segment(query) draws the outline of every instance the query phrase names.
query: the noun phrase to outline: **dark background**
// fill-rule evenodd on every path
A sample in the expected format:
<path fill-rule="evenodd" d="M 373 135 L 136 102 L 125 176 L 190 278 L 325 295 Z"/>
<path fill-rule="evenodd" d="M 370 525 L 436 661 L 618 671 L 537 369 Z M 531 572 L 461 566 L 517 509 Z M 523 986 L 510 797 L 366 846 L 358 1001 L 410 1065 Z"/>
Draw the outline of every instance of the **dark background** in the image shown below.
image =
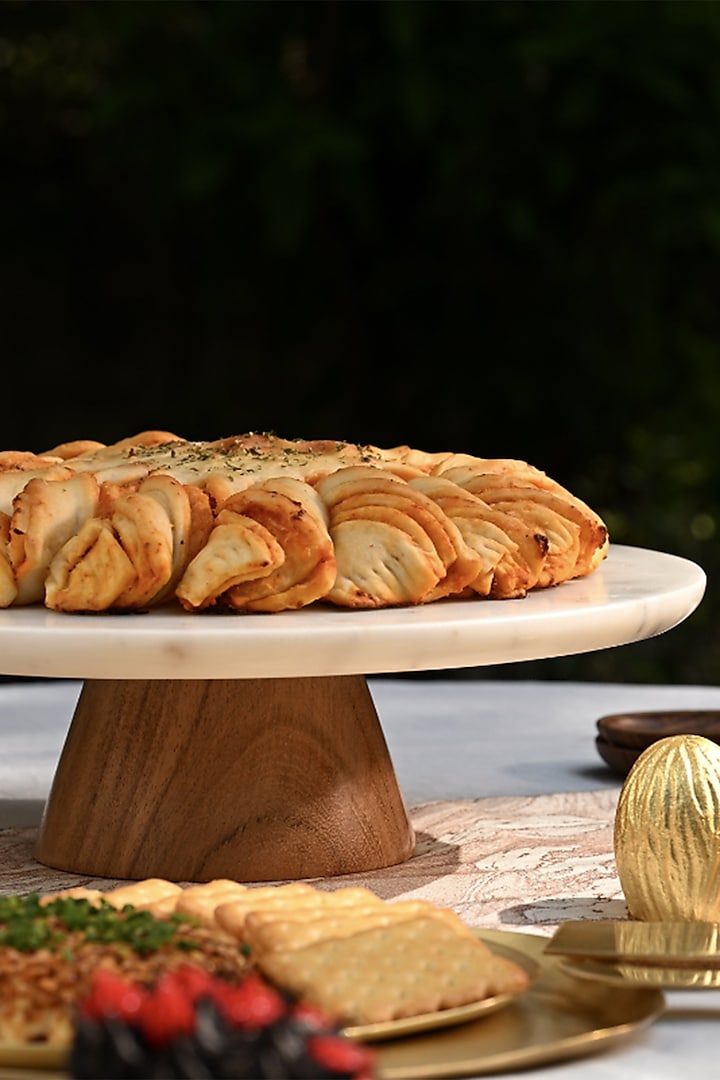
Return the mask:
<path fill-rule="evenodd" d="M 686 623 L 657 639 L 591 655 L 502 668 L 503 676 L 715 683 L 718 656 L 720 483 L 715 465 L 720 413 L 720 5 L 706 2 L 411 2 L 234 2 L 50 3 L 7 0 L 0 8 L 0 271 L 2 448 L 37 450 L 80 436 L 110 442 L 144 428 L 164 428 L 188 438 L 209 439 L 251 430 L 524 458 L 566 484 L 605 516 L 614 542 L 668 551 L 698 561 L 709 575 L 707 597 Z"/>

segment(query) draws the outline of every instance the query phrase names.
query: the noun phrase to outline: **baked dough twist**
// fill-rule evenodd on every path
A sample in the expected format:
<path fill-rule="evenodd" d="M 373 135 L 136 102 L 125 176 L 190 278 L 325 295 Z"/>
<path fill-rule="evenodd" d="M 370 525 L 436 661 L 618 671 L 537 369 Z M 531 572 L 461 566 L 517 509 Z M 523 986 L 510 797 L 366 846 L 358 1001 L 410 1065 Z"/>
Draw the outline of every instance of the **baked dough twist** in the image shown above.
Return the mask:
<path fill-rule="evenodd" d="M 530 464 L 512 459 L 486 459 L 458 453 L 430 453 L 403 445 L 388 449 L 328 440 L 291 440 L 255 432 L 211 442 L 190 441 L 164 431 L 147 431 L 107 446 L 87 439 L 66 443 L 42 454 L 20 451 L 0 452 L 0 607 L 40 604 L 61 612 L 135 611 L 172 603 L 191 613 L 215 607 L 238 612 L 272 613 L 320 602 L 347 608 L 372 608 L 427 603 L 454 597 L 512 598 L 593 573 L 608 553 L 609 533 L 600 515 L 567 489 Z"/>

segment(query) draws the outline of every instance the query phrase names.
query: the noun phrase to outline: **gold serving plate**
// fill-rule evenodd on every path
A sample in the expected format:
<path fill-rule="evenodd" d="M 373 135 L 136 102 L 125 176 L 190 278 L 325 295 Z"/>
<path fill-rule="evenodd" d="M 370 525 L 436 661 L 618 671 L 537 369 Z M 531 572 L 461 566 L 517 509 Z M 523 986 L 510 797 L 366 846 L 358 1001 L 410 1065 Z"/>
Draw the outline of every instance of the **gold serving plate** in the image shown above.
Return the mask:
<path fill-rule="evenodd" d="M 716 989 L 720 987 L 720 969 L 709 969 L 705 970 L 688 967 L 665 967 L 654 965 L 630 964 L 588 959 L 587 960 L 566 958 L 559 963 L 562 969 L 570 975 L 577 978 L 598 980 L 615 985 L 620 984 L 653 987 L 663 990 L 684 990 Z"/>
<path fill-rule="evenodd" d="M 0 1043 L 0 1066 L 3 1070 L 2 1075 L 3 1080 L 8 1080 L 16 1074 L 24 1080 L 28 1080 L 36 1075 L 45 1078 L 67 1075 L 62 1071 L 66 1066 L 70 1051 L 70 1046 L 44 1043 Z M 7 1068 L 13 1071 L 8 1073 Z"/>
<path fill-rule="evenodd" d="M 587 980 L 581 982 L 565 971 L 557 958 L 545 954 L 546 937 L 534 934 L 481 930 L 477 935 L 500 956 L 505 948 L 538 964 L 538 973 L 531 987 L 499 1012 L 458 1026 L 381 1043 L 376 1048 L 380 1080 L 445 1080 L 456 1077 L 480 1076 L 580 1057 L 624 1040 L 653 1022 L 662 1012 L 666 1001 L 660 989 Z"/>
<path fill-rule="evenodd" d="M 720 987 L 720 924 L 714 923 L 606 921 L 590 922 L 570 921 L 560 925 L 545 949 L 546 954 L 560 957 L 563 969 L 580 978 L 593 978 L 615 983 L 619 981 L 665 989 L 696 989 Z"/>
<path fill-rule="evenodd" d="M 579 961 L 592 960 L 615 963 L 672 968 L 680 967 L 701 970 L 720 969 L 720 924 L 704 922 L 644 922 L 603 920 L 599 921 L 569 921 L 560 925 L 546 947 L 545 952 L 550 955 L 559 955 Z"/>

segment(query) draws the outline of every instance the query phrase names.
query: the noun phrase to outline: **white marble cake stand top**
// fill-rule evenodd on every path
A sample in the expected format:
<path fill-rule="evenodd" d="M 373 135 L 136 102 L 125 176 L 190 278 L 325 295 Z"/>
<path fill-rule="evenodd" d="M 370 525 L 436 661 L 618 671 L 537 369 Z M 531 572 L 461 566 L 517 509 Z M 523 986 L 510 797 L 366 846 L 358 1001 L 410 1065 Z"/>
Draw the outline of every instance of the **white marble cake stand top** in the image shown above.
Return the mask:
<path fill-rule="evenodd" d="M 707 580 L 702 569 L 691 561 L 672 555 L 633 547 L 611 546 L 606 562 L 589 577 L 535 592 L 520 600 L 489 601 L 485 599 L 447 600 L 426 605 L 371 611 L 352 611 L 321 605 L 279 614 L 193 614 L 166 608 L 135 614 L 70 615 L 51 612 L 39 606 L 0 610 L 0 672 L 8 675 L 110 679 L 264 678 L 387 673 L 480 666 L 586 652 L 641 640 L 667 631 L 690 615 L 701 601 Z"/>

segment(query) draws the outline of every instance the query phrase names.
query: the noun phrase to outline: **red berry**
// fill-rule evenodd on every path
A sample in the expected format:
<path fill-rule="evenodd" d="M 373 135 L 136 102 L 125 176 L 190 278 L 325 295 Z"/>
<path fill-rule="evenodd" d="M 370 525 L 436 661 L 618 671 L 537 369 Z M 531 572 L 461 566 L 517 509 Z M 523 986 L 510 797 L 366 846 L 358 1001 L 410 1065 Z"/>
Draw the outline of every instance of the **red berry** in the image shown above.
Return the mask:
<path fill-rule="evenodd" d="M 318 1032 L 325 1032 L 331 1025 L 328 1016 L 315 1006 L 305 1002 L 300 1001 L 293 1005 L 291 1011 L 294 1018 L 311 1029 Z"/>
<path fill-rule="evenodd" d="M 193 1003 L 183 991 L 173 980 L 171 975 L 164 975 L 159 979 L 152 992 L 146 996 L 140 1012 L 139 1021 L 145 1036 L 152 1045 L 158 1046 L 170 1043 L 177 1035 L 190 1034 L 195 1030 L 195 1012 Z"/>
<path fill-rule="evenodd" d="M 308 1052 L 314 1061 L 331 1071 L 369 1077 L 373 1075 L 374 1056 L 367 1047 L 360 1045 L 341 1035 L 316 1035 L 310 1037 L 307 1044 Z"/>
<path fill-rule="evenodd" d="M 109 1016 L 115 1016 L 131 1024 L 138 1016 L 148 992 L 140 985 L 130 981 L 107 969 L 100 968 L 94 973 L 89 993 L 82 1003 L 82 1011 L 89 1017 L 96 1020 Z"/>
<path fill-rule="evenodd" d="M 229 984 L 215 987 L 212 996 L 217 1006 L 225 1017 L 233 1026 L 246 1029 L 260 1029 L 270 1025 L 280 1018 L 287 1010 L 282 996 L 256 975 L 248 975 L 237 985 Z"/>
<path fill-rule="evenodd" d="M 218 981 L 208 970 L 189 964 L 184 964 L 170 972 L 167 976 L 178 989 L 194 1003 L 201 997 L 212 995 L 214 984 Z"/>

